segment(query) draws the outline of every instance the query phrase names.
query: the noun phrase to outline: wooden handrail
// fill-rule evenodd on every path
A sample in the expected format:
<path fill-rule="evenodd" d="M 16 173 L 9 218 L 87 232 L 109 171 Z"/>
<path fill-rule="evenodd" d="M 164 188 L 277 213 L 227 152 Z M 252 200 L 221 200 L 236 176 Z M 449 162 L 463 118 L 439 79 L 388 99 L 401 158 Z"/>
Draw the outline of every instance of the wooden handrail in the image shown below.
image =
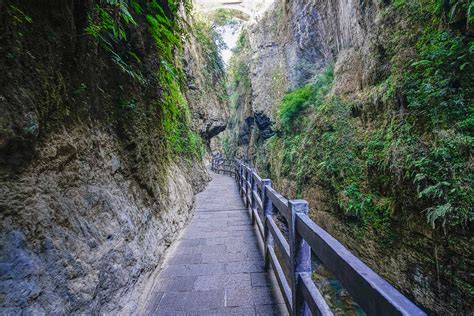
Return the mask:
<path fill-rule="evenodd" d="M 212 171 L 217 173 L 226 175 L 227 174 L 233 177 L 236 177 L 235 168 L 235 161 L 232 159 L 226 159 L 222 157 L 214 157 L 212 160 L 211 169 Z"/>
<path fill-rule="evenodd" d="M 224 164 L 230 166 L 232 173 L 238 184 L 240 193 L 246 207 L 250 211 L 252 222 L 257 224 L 260 235 L 264 243 L 264 259 L 266 268 L 272 266 L 289 312 L 294 315 L 333 315 L 328 305 L 311 278 L 311 252 L 315 253 L 329 271 L 335 275 L 368 315 L 425 315 L 427 314 L 366 265 L 339 242 L 308 217 L 308 203 L 303 200 L 289 200 L 273 189 L 270 179 L 262 179 L 249 165 L 238 159 L 226 159 L 222 158 L 216 159 L 216 170 L 222 170 L 218 166 Z M 283 215 L 288 224 L 289 242 L 285 238 L 272 217 L 277 213 Z M 275 252 L 275 240 L 279 251 L 290 271 L 289 275 L 285 274 Z"/>

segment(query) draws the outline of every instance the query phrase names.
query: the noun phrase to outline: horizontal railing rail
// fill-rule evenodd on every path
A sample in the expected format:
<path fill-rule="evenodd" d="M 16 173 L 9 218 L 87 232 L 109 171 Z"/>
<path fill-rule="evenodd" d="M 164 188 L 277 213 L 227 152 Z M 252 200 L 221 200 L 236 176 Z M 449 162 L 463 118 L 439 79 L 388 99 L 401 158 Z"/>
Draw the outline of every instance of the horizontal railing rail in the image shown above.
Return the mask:
<path fill-rule="evenodd" d="M 275 190 L 270 179 L 263 179 L 247 164 L 240 160 L 229 160 L 221 158 L 215 165 L 232 165 L 234 169 L 233 173 L 239 186 L 239 191 L 246 207 L 250 212 L 252 221 L 257 227 L 264 244 L 264 263 L 266 268 L 272 267 L 290 315 L 334 315 L 312 279 L 311 253 L 314 252 L 327 269 L 337 278 L 368 315 L 425 315 L 427 314 L 366 265 L 339 242 L 309 218 L 308 213 L 309 206 L 305 200 L 288 200 Z M 288 231 L 287 240 L 275 221 L 274 217 L 277 213 L 285 218 Z"/>
<path fill-rule="evenodd" d="M 235 168 L 235 161 L 232 159 L 226 159 L 222 157 L 215 157 L 212 159 L 211 170 L 213 171 L 220 174 L 228 175 L 234 177 L 236 177 Z"/>

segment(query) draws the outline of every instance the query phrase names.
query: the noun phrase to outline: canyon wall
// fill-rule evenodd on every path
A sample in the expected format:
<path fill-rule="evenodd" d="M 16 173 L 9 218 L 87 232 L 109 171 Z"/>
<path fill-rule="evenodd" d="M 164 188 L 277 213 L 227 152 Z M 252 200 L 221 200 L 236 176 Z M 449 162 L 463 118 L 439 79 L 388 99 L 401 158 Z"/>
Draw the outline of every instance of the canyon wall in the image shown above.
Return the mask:
<path fill-rule="evenodd" d="M 461 198 L 447 205 L 467 203 L 461 212 L 467 212 L 464 219 L 450 225 L 449 218 L 444 220 L 426 216 L 439 207 L 429 206 L 441 202 L 439 197 L 426 198 L 426 192 L 436 181 L 429 175 L 455 165 L 454 158 L 447 164 L 440 162 L 447 158 L 431 157 L 427 152 L 440 150 L 444 133 L 450 134 L 455 123 L 432 127 L 426 122 L 430 110 L 418 111 L 417 94 L 406 82 L 422 77 L 415 63 L 416 59 L 433 58 L 429 51 L 437 42 L 427 36 L 442 29 L 453 38 L 459 38 L 462 47 L 466 47 L 473 30 L 463 13 L 455 11 L 451 18 L 438 18 L 420 8 L 409 2 L 338 0 L 296 0 L 280 1 L 259 20 L 244 31 L 232 63 L 230 80 L 231 94 L 231 116 L 225 138 L 223 142 L 227 155 L 248 158 L 262 176 L 271 178 L 275 187 L 290 198 L 303 198 L 309 201 L 313 219 L 386 279 L 430 313 L 442 315 L 470 314 L 474 311 L 473 280 L 474 257 L 472 221 L 472 203 L 469 212 L 469 198 Z M 460 173 L 472 173 L 472 145 L 464 143 L 449 152 L 459 158 Z M 467 196 L 473 193 L 465 177 L 458 188 Z M 463 104 L 458 122 L 469 117 L 467 106 Z M 441 171 L 437 181 L 450 181 L 450 172 Z M 418 163 L 433 162 L 433 169 L 420 169 Z M 468 82 L 473 77 L 465 68 L 461 74 Z M 285 106 L 301 106 L 294 112 L 285 112 Z M 458 78 L 449 83 L 454 90 L 459 88 Z M 465 84 L 463 90 L 467 97 L 473 93 Z M 454 67 L 445 73 L 459 73 L 459 69 Z M 459 49 L 458 55 L 462 60 L 464 51 Z M 431 79 L 424 78 L 419 87 Z M 466 135 L 466 130 L 461 130 L 459 135 Z"/>
<path fill-rule="evenodd" d="M 42 1 L 0 1 L 0 108 L 2 113 L 0 123 L 0 314 L 41 313 L 52 314 L 78 314 L 129 313 L 139 310 L 148 278 L 158 266 L 165 251 L 191 217 L 195 194 L 204 188 L 209 178 L 202 161 L 201 137 L 204 144 L 225 128 L 226 110 L 220 101 L 222 92 L 214 88 L 224 76 L 207 83 L 205 78 L 191 81 L 197 70 L 206 68 L 204 52 L 192 35 L 182 51 L 175 49 L 177 68 L 183 67 L 186 83 L 182 90 L 193 89 L 186 100 L 190 118 L 182 118 L 175 113 L 170 114 L 165 101 L 171 94 L 170 89 L 158 74 L 164 62 L 160 49 L 155 43 L 145 18 L 134 13 L 137 26 L 126 26 L 127 40 L 119 39 L 110 46 L 93 38 L 91 29 L 86 33 L 98 1 Z M 115 10 L 115 6 L 102 7 L 107 13 Z M 204 92 L 213 102 L 202 102 Z M 179 142 L 187 144 L 184 149 L 175 147 Z M 159 1 L 168 13 L 167 2 Z"/>

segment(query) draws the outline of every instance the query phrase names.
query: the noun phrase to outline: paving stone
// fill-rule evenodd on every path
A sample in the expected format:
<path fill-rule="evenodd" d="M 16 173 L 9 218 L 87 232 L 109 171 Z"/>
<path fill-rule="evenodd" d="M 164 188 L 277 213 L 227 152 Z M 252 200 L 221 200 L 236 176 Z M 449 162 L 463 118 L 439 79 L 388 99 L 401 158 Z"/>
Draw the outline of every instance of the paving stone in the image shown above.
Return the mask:
<path fill-rule="evenodd" d="M 243 219 L 248 219 L 248 212 L 244 209 L 241 210 L 243 211 L 235 212 L 228 213 L 228 219 L 232 219 L 236 218 Z"/>
<path fill-rule="evenodd" d="M 231 226 L 250 226 L 251 224 L 251 220 L 249 219 L 240 220 L 228 219 L 228 224 Z"/>
<path fill-rule="evenodd" d="M 159 283 L 155 286 L 154 291 L 161 292 L 186 292 L 194 290 L 194 284 L 198 277 L 196 276 L 187 276 L 185 277 L 181 276 L 179 277 L 168 278 L 162 277 L 159 279 Z"/>
<path fill-rule="evenodd" d="M 160 274 L 159 276 L 171 278 L 169 277 L 188 276 L 214 275 L 224 274 L 226 273 L 225 264 L 221 263 L 211 263 L 207 264 L 182 264 L 170 265 L 165 268 Z"/>
<path fill-rule="evenodd" d="M 255 307 L 255 309 L 256 315 L 263 316 L 268 316 L 272 315 L 279 316 L 284 316 L 289 315 L 288 311 L 285 304 L 274 304 L 272 305 L 259 305 Z"/>
<path fill-rule="evenodd" d="M 250 274 L 240 273 L 242 274 L 215 275 L 207 276 L 202 276 L 198 277 L 194 285 L 194 290 L 203 290 L 226 289 L 251 288 L 251 281 Z"/>
<path fill-rule="evenodd" d="M 196 208 L 194 217 L 178 242 L 174 252 L 165 263 L 147 306 L 147 314 L 156 315 L 231 315 L 277 315 L 286 313 L 286 309 L 281 312 L 283 300 L 277 288 L 272 286 L 271 272 L 264 272 L 262 255 L 256 230 L 251 224 L 250 216 L 242 203 L 234 180 L 228 177 L 213 174 L 213 180 L 205 191 L 196 196 Z"/>
<path fill-rule="evenodd" d="M 275 304 L 284 304 L 284 302 L 283 298 L 279 292 L 278 293 L 276 289 L 272 288 L 261 287 L 259 288 L 252 288 L 254 304 L 256 305 Z"/>
<path fill-rule="evenodd" d="M 243 261 L 227 263 L 225 267 L 225 271 L 228 273 L 243 273 L 260 272 L 264 272 L 264 265 L 263 261 L 257 260 L 259 261 L 250 260 L 252 261 Z"/>
<path fill-rule="evenodd" d="M 249 231 L 245 229 L 241 229 L 233 231 L 230 232 L 230 236 L 238 237 L 239 236 L 252 236 L 256 238 L 257 238 L 257 235 L 253 229 L 253 231 Z M 248 227 L 246 226 L 235 226 L 238 227 Z M 250 227 L 252 226 L 247 226 Z"/>
<path fill-rule="evenodd" d="M 227 251 L 226 245 L 201 245 L 199 246 L 189 246 L 179 247 L 177 248 L 175 253 L 178 254 L 196 254 L 217 253 L 226 253 Z"/>
<path fill-rule="evenodd" d="M 196 239 L 183 239 L 179 242 L 179 246 L 183 247 L 184 246 L 188 246 L 193 247 L 205 244 L 206 239 L 202 238 L 198 238 Z"/>
<path fill-rule="evenodd" d="M 271 273 L 267 272 L 261 272 L 259 273 L 251 273 L 251 283 L 253 287 L 267 287 L 272 286 L 272 277 Z"/>
<path fill-rule="evenodd" d="M 248 289 L 226 289 L 225 292 L 226 306 L 254 306 L 252 295 L 253 295 L 252 291 Z"/>
<path fill-rule="evenodd" d="M 198 311 L 192 311 L 187 314 L 190 316 L 211 316 L 230 315 L 234 315 L 251 316 L 255 315 L 255 308 L 253 307 L 225 307 L 227 308 L 214 309 L 210 310 Z"/>
<path fill-rule="evenodd" d="M 158 311 L 178 311 L 201 310 L 213 309 L 221 307 L 224 307 L 225 299 L 225 294 L 224 290 L 212 290 L 210 291 L 203 291 L 181 292 L 167 292 L 164 294 L 158 307 Z"/>
<path fill-rule="evenodd" d="M 171 258 L 168 260 L 167 265 L 180 264 L 198 264 L 202 263 L 202 254 L 198 253 L 194 253 L 196 254 L 176 254 Z"/>
<path fill-rule="evenodd" d="M 226 248 L 227 252 L 258 252 L 260 251 L 256 240 L 250 240 L 252 241 L 247 241 L 231 243 L 227 244 Z"/>
<path fill-rule="evenodd" d="M 167 311 L 156 310 L 152 313 L 150 313 L 150 315 L 157 316 L 186 316 L 188 313 L 185 311 L 175 311 L 177 310 Z"/>
<path fill-rule="evenodd" d="M 234 236 L 234 232 L 238 232 L 235 234 L 243 236 L 247 236 L 248 233 L 250 233 L 249 237 L 250 236 L 255 236 L 254 233 L 254 228 L 251 226 L 230 226 L 225 229 L 230 232 L 231 232 L 230 236 Z"/>
<path fill-rule="evenodd" d="M 243 244 L 254 243 L 255 245 L 256 241 L 255 238 L 246 236 L 231 236 L 227 237 L 223 237 L 206 239 L 205 242 L 206 245 L 227 245 Z M 225 248 L 227 249 L 229 247 L 228 246 Z"/>
<path fill-rule="evenodd" d="M 194 232 L 187 234 L 185 234 L 182 238 L 182 239 L 186 239 L 205 238 L 210 238 L 227 237 L 231 235 L 229 232 L 222 230 L 216 229 L 218 230 L 216 230 L 209 232 Z"/>
<path fill-rule="evenodd" d="M 223 263 L 238 262 L 243 261 L 254 260 L 255 258 L 252 253 L 205 253 L 207 254 L 202 254 L 202 263 Z"/>

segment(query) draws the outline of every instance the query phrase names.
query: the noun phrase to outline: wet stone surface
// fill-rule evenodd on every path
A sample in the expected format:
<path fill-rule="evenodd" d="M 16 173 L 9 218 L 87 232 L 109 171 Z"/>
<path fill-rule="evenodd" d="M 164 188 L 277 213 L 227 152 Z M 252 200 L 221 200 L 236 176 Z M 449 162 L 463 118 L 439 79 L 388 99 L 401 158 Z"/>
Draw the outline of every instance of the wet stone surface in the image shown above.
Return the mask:
<path fill-rule="evenodd" d="M 167 259 L 153 289 L 152 295 L 147 305 L 147 314 L 158 315 L 288 315 L 272 271 L 264 271 L 261 247 L 255 229 L 251 224 L 250 217 L 243 205 L 235 181 L 230 177 L 212 174 L 213 179 L 205 191 L 197 195 L 195 215 Z"/>

